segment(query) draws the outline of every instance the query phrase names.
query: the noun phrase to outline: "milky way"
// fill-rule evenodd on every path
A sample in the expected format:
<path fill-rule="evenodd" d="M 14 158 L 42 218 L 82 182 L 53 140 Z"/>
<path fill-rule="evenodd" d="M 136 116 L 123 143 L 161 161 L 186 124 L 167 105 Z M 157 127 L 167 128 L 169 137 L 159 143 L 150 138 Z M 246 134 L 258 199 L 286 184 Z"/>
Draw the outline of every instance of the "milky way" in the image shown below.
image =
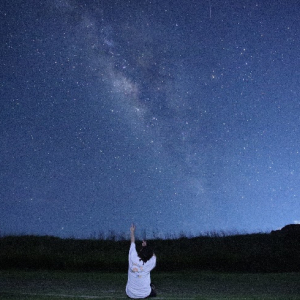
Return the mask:
<path fill-rule="evenodd" d="M 267 2 L 229 1 L 187 1 L 184 5 L 179 1 L 114 1 L 107 3 L 56 0 L 36 3 L 29 6 L 21 1 L 1 4 L 1 32 L 4 41 L 1 51 L 1 186 L 0 223 L 3 233 L 27 233 L 82 237 L 95 236 L 102 232 L 113 230 L 119 233 L 127 232 L 131 222 L 136 223 L 141 233 L 168 235 L 175 233 L 197 234 L 211 231 L 240 232 L 266 231 L 299 221 L 299 148 L 297 144 L 299 123 L 299 46 L 298 5 L 282 4 L 278 1 Z"/>

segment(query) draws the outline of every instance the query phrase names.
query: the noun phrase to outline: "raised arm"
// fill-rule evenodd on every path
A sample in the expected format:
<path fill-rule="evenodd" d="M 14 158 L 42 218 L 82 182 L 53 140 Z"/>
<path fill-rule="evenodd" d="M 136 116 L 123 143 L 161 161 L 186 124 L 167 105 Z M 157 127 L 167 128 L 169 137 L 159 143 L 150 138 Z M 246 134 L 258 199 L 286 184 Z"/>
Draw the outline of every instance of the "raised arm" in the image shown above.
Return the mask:
<path fill-rule="evenodd" d="M 135 243 L 135 226 L 133 223 L 130 228 L 131 238 L 131 243 Z"/>

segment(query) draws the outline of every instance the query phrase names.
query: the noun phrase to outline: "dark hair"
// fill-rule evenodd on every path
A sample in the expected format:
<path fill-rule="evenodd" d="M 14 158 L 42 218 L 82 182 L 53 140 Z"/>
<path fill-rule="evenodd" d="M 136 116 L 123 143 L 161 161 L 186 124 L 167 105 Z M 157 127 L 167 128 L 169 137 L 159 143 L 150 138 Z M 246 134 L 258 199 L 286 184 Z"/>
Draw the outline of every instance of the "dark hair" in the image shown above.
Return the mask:
<path fill-rule="evenodd" d="M 144 262 L 142 263 L 146 263 L 149 259 L 150 260 L 154 253 L 153 254 L 153 250 L 152 248 L 148 246 L 145 246 L 141 248 L 141 249 L 138 253 L 139 258 Z"/>

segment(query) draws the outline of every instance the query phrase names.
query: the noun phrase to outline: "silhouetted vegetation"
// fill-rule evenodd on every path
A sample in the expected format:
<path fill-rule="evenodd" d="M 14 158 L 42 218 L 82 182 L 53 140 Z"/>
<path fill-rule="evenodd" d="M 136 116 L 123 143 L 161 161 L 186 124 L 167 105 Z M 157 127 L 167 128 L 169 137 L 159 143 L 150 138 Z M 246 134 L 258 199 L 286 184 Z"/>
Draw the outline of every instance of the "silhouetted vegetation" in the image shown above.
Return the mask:
<path fill-rule="evenodd" d="M 276 232 L 271 234 L 263 233 L 257 234 L 233 235 L 229 236 L 216 234 L 189 238 L 182 235 L 176 239 L 157 239 L 148 241 L 154 248 L 158 257 L 156 271 L 206 270 L 228 272 L 300 272 L 300 235 L 292 235 Z M 106 271 L 110 272 L 119 271 L 126 272 L 129 246 L 129 241 L 114 237 L 103 239 L 64 239 L 48 236 L 8 236 L 0 238 L 0 269 L 31 269 L 81 271 Z M 141 245 L 137 240 L 137 246 Z"/>

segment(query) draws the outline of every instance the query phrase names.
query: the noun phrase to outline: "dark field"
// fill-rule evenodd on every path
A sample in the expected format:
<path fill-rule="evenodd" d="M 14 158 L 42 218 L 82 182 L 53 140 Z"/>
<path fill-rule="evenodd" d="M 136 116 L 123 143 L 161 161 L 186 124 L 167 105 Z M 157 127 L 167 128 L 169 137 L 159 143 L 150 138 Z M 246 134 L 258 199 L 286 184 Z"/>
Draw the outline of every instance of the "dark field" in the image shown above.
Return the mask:
<path fill-rule="evenodd" d="M 164 239 L 148 240 L 148 244 L 153 246 L 158 259 L 156 272 L 168 272 L 192 270 L 221 272 L 262 273 L 281 273 L 300 272 L 300 234 L 249 234 L 247 235 L 221 236 L 216 235 L 208 236 L 202 236 L 191 238 L 183 237 L 175 239 Z M 16 269 L 21 270 L 50 270 L 96 272 L 123 272 L 127 269 L 129 244 L 129 240 L 116 240 L 114 236 L 109 239 L 88 239 L 84 240 L 70 239 L 64 239 L 48 236 L 9 236 L 0 238 L 0 270 Z M 141 243 L 137 241 L 137 248 Z"/>
<path fill-rule="evenodd" d="M 155 284 L 158 292 L 158 299 L 270 299 L 300 299 L 300 275 L 296 273 L 274 274 L 234 274 L 210 272 L 190 271 L 185 272 L 173 272 L 163 273 L 153 272 L 152 280 Z M 2 271 L 0 274 L 0 299 L 3 300 L 25 299 L 30 300 L 49 299 L 127 299 L 124 291 L 126 283 L 127 276 L 126 272 L 122 273 L 87 273 L 51 271 Z"/>
<path fill-rule="evenodd" d="M 156 286 L 158 293 L 157 299 L 283 299 L 300 299 L 300 235 L 275 233 L 226 236 L 214 235 L 189 238 L 183 236 L 176 239 L 163 239 L 149 240 L 148 244 L 153 246 L 158 259 L 156 268 L 152 273 L 152 281 Z M 114 237 L 107 239 L 90 239 L 86 240 L 64 239 L 48 236 L 8 236 L 0 238 L 0 300 L 7 300 L 23 299 L 30 300 L 73 299 L 126 299 L 125 288 L 127 277 L 129 240 L 119 240 Z"/>

